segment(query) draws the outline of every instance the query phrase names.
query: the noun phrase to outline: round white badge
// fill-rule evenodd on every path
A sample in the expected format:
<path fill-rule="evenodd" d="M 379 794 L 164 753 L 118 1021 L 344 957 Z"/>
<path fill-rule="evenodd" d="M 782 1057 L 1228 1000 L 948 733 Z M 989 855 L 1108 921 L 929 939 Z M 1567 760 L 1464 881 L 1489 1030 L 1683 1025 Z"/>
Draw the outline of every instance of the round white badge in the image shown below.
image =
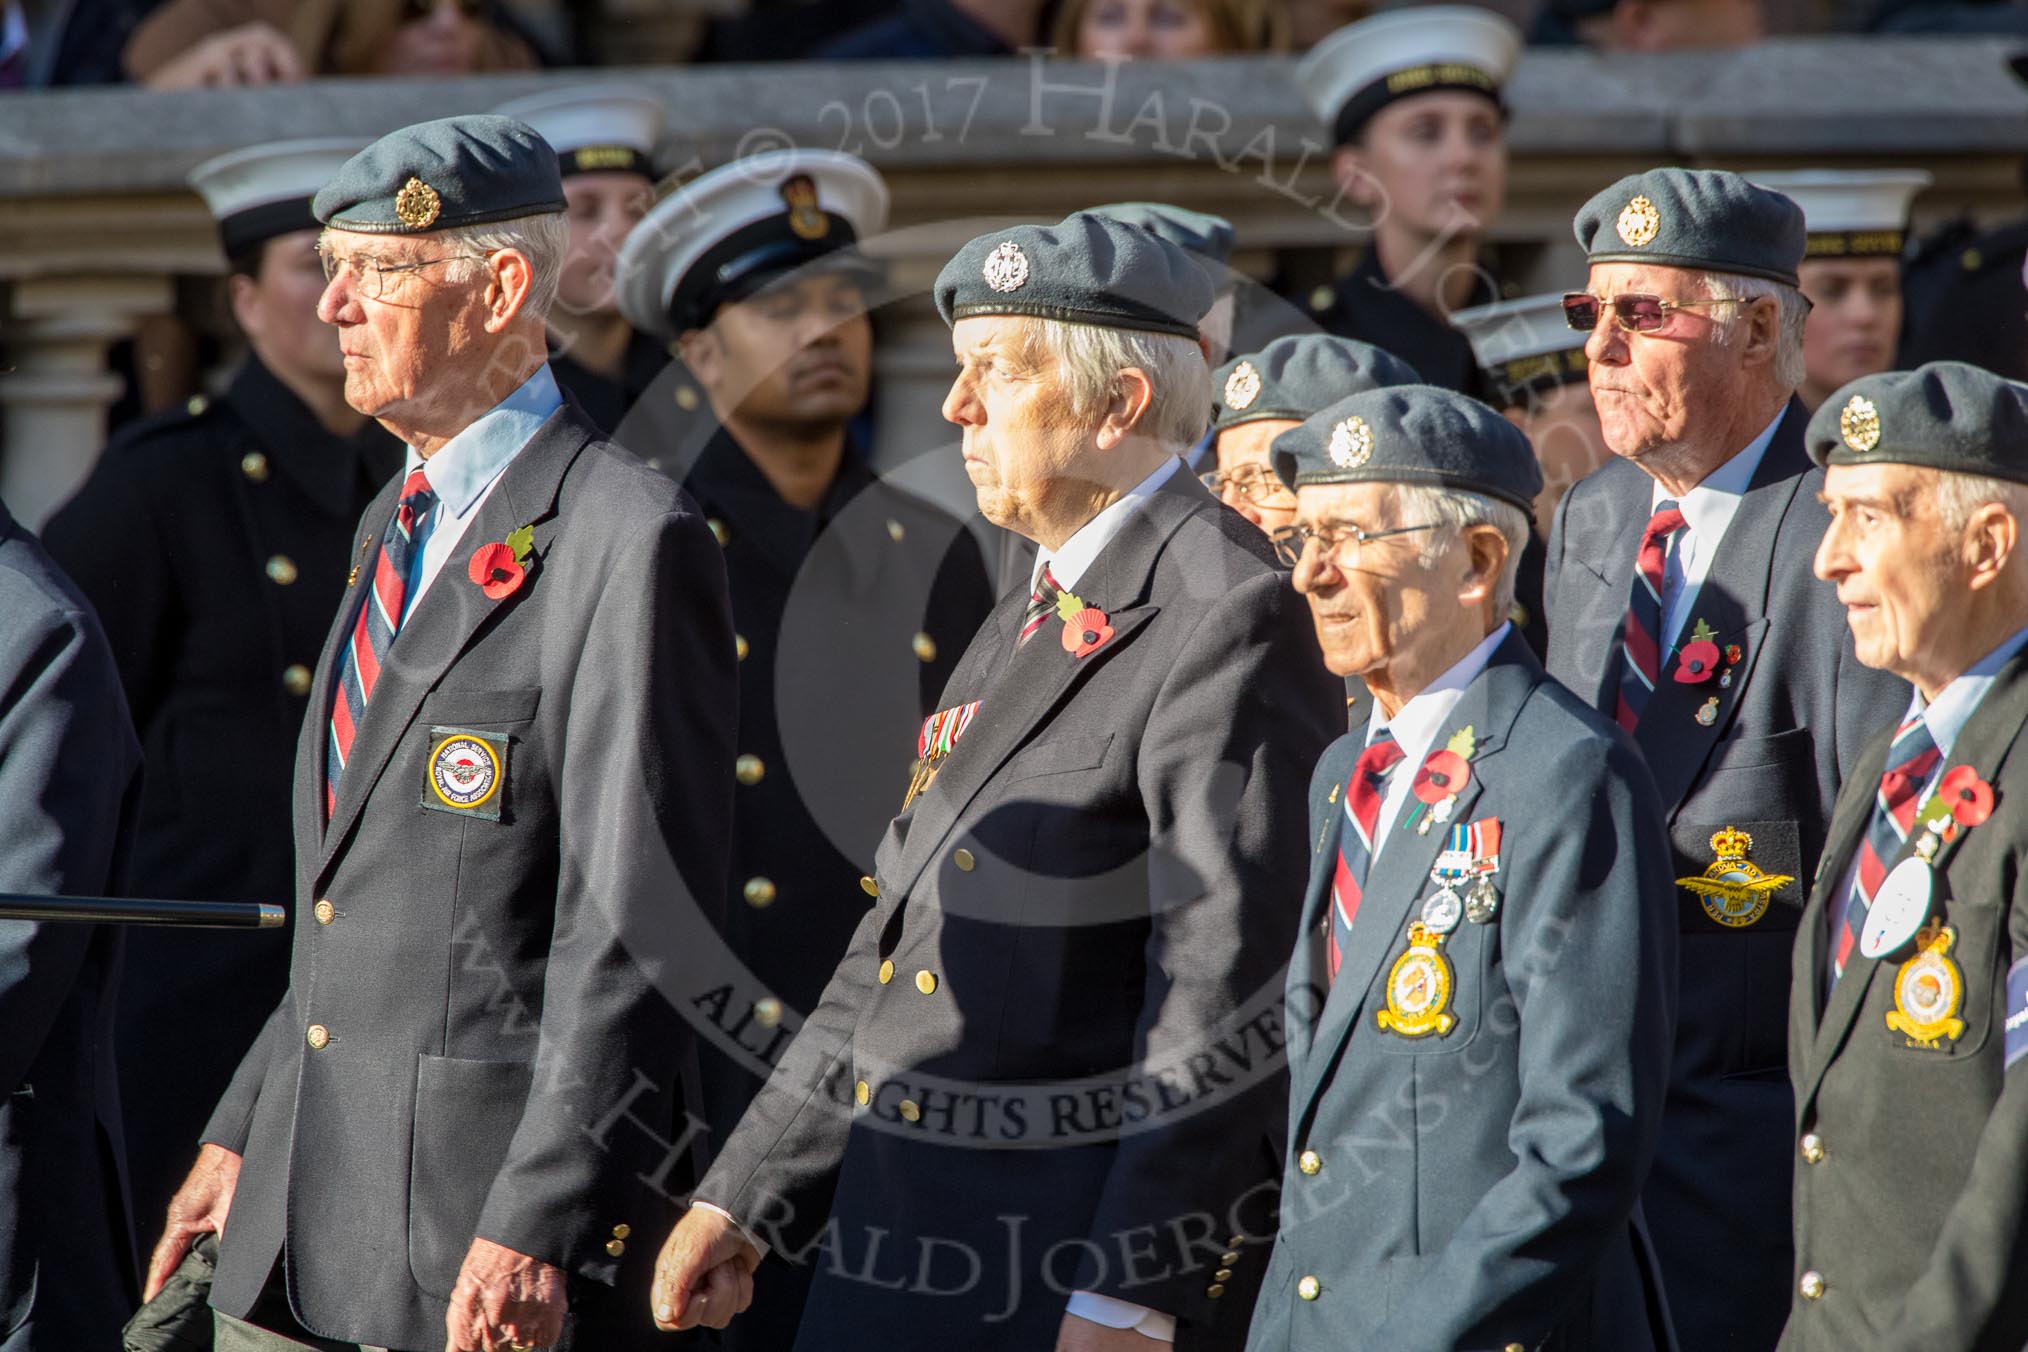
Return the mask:
<path fill-rule="evenodd" d="M 1912 858 L 1903 860 L 1886 877 L 1868 910 L 1859 941 L 1860 953 L 1866 958 L 1877 959 L 1899 948 L 1914 936 L 1929 916 L 1934 874 L 1927 863 Z"/>
<path fill-rule="evenodd" d="M 1463 915 L 1463 902 L 1457 893 L 1447 886 L 1425 900 L 1420 913 L 1422 922 L 1427 929 L 1436 934 L 1447 935 L 1456 930 Z"/>

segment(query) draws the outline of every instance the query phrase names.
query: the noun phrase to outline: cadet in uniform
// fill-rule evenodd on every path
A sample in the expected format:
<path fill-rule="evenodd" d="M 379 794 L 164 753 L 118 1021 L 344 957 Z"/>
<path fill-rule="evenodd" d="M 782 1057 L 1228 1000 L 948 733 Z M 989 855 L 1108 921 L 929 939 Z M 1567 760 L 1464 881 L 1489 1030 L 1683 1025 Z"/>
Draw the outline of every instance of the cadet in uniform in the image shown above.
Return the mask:
<path fill-rule="evenodd" d="M 972 240 L 945 266 L 934 291 L 961 366 L 944 414 L 963 427 L 966 467 L 987 518 L 1038 540 L 1033 590 L 1006 595 L 968 648 L 919 747 L 924 761 L 877 856 L 877 902 L 811 1017 L 703 1182 L 658 1264 L 658 1321 L 668 1327 L 732 1320 L 759 1251 L 827 1247 L 796 1344 L 801 1350 L 872 1347 L 901 1334 L 928 1348 L 1110 1350 L 1174 1336 L 1180 1346 L 1238 1349 L 1258 1285 L 1283 1095 L 1278 1044 L 1282 957 L 1293 942 L 1304 855 L 1299 801 L 1307 771 L 1342 721 L 1337 684 L 1320 662 L 1306 615 L 1260 533 L 1217 503 L 1176 458 L 1198 440 L 1212 398 L 1196 330 L 1212 291 L 1190 257 L 1148 232 L 1090 213 L 1049 226 L 1018 225 Z M 1109 352 L 1105 364 L 1080 372 L 1061 358 L 1072 338 Z"/>
<path fill-rule="evenodd" d="M 1833 591 L 1808 573 L 1827 519 L 1815 500 L 1823 479 L 1805 455 L 1799 385 L 1806 304 L 1795 284 L 1805 227 L 1795 203 L 1732 174 L 1667 168 L 1627 177 L 1591 199 L 1576 216 L 1576 236 L 1590 256 L 1589 291 L 1565 298 L 1569 322 L 1587 335 L 1589 381 L 1613 460 L 1575 486 L 1561 502 L 1548 551 L 1549 672 L 1629 730 L 1654 773 L 1669 820 L 1681 926 L 1679 1019 L 1660 1145 L 1644 1198 L 1682 1345 L 1700 1352 L 1772 1347 L 1787 1311 L 1793 1110 L 1786 1065 L 1787 972 L 1805 886 L 1823 846 L 1832 803 L 1865 740 L 1906 704 L 1906 685 L 1858 664 Z"/>
<path fill-rule="evenodd" d="M 147 760 L 142 803 L 127 883 L 135 896 L 286 903 L 293 890 L 289 796 L 296 735 L 304 720 L 313 664 L 344 588 L 358 513 L 400 465 L 400 443 L 345 404 L 338 337 L 315 316 L 323 281 L 309 199 L 358 145 L 310 140 L 239 150 L 198 167 L 190 178 L 213 212 L 230 269 L 228 297 L 250 350 L 221 397 L 139 423 L 115 439 L 84 486 L 47 526 L 47 546 L 101 615 Z M 153 1226 L 191 1162 L 195 1139 L 237 1064 L 287 985 L 287 933 L 232 934 L 140 928 L 129 934 L 118 1015 L 123 1110 L 137 1213 Z"/>
<path fill-rule="evenodd" d="M 664 106 L 650 91 L 610 84 L 554 90 L 514 100 L 494 111 L 531 124 L 557 153 L 569 208 L 572 241 L 549 322 L 552 345 L 550 366 L 559 384 L 600 428 L 612 434 L 670 361 L 663 345 L 630 325 L 620 311 L 615 292 L 616 259 L 625 240 L 652 207 L 655 188 L 654 154 L 665 124 Z"/>
<path fill-rule="evenodd" d="M 659 205 L 628 240 L 622 260 L 622 303 L 637 328 L 679 344 L 718 425 L 686 472 L 682 446 L 634 442 L 680 478 L 702 506 L 723 549 L 741 658 L 736 801 L 725 933 L 732 950 L 777 1002 L 758 1016 L 769 1029 L 814 1008 L 871 901 L 862 886 L 892 804 L 883 787 L 906 775 L 909 745 L 994 600 L 975 535 L 951 515 L 876 476 L 847 429 L 868 399 L 872 360 L 868 265 L 855 244 L 883 228 L 888 194 L 877 172 L 859 159 L 830 152 L 796 151 L 749 158 L 698 179 Z M 794 1337 L 810 1269 L 772 1263 L 762 1277 L 758 1316 L 729 1334 L 736 1345 L 776 1351 Z M 766 1066 L 715 1055 L 706 1061 L 705 1087 L 714 1140 L 723 1142 L 764 1080 Z"/>
<path fill-rule="evenodd" d="M 1812 303 L 1804 344 L 1806 376 L 1798 395 L 1813 412 L 1846 383 L 1893 368 L 1903 323 L 1902 263 L 1913 197 L 1932 181 L 1930 173 L 1918 170 L 1843 171 L 1813 170 L 1756 175 L 1755 182 L 1788 196 L 1803 209 L 1808 234 L 1805 261 L 1797 268 L 1802 291 Z"/>
<path fill-rule="evenodd" d="M 1677 934 L 1660 807 L 1649 771 L 1613 724 L 1547 675 L 1506 617 L 1540 475 L 1521 433 L 1480 403 L 1420 384 L 1361 393 L 1328 406 L 1274 442 L 1276 469 L 1298 498 L 1297 523 L 1280 543 L 1332 671 L 1363 678 L 1376 697 L 1370 721 L 1327 749 L 1310 786 L 1310 879 L 1287 986 L 1291 1099 L 1280 1225 L 1248 1352 L 1485 1348 L 1655 1352 L 1673 1347 L 1637 1209 L 1666 1094 Z"/>
<path fill-rule="evenodd" d="M 484 114 L 424 123 L 388 134 L 343 164 L 314 200 L 330 279 L 319 313 L 342 331 L 348 399 L 408 443 L 407 466 L 366 508 L 351 552 L 354 572 L 317 665 L 293 783 L 298 924 L 289 988 L 215 1110 L 149 1271 L 157 1288 L 198 1233 L 222 1230 L 212 1298 L 221 1352 L 348 1348 L 644 1347 L 657 1341 L 638 1314 L 651 1265 L 633 1231 L 654 1234 L 689 1181 L 677 1145 L 690 1029 L 653 982 L 709 933 L 722 890 L 736 698 L 732 633 L 718 549 L 694 504 L 568 406 L 546 367 L 543 312 L 569 237 L 556 155 L 526 123 Z"/>
<path fill-rule="evenodd" d="M 2021 389 L 1975 367 L 1942 362 L 1910 372 L 1868 376 L 1841 390 L 1811 419 L 1808 436 L 1833 519 L 1814 564 L 1846 604 L 1859 660 L 1910 680 L 1916 691 L 1898 727 L 1883 727 L 1862 754 L 1841 796 L 1795 952 L 1790 1025 L 1791 1072 L 1796 1098 L 1796 1281 L 1783 1352 L 2015 1349 L 2027 1345 L 2028 1083 L 2013 1071 L 2028 1048 L 2028 794 L 2028 678 L 2028 559 L 2021 550 L 2028 517 L 2028 414 Z"/>
<path fill-rule="evenodd" d="M 1305 55 L 1296 74 L 1306 98 L 1339 147 L 1333 163 L 1342 201 L 1372 216 L 1371 241 L 1356 268 L 1333 287 L 1320 288 L 1310 297 L 1311 318 L 1325 330 L 1382 346 L 1407 362 L 1428 383 L 1474 393 L 1477 369 L 1468 341 L 1449 322 L 1454 311 L 1499 299 L 1498 284 L 1480 261 L 1481 244 L 1504 205 L 1507 165 L 1501 88 L 1518 58 L 1522 35 L 1507 19 L 1475 6 L 1418 6 L 1404 12 L 1380 14 L 1338 30 Z"/>

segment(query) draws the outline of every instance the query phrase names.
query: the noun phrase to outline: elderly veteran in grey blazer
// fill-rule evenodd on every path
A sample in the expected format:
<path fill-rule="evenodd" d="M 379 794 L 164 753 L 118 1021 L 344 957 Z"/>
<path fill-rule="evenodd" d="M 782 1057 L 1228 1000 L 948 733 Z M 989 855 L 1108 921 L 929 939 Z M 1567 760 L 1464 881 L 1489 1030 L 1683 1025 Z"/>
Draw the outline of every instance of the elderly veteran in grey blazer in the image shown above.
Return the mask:
<path fill-rule="evenodd" d="M 1796 1137 L 1794 1297 L 1781 1345 L 1784 1352 L 2021 1349 L 2028 1337 L 2028 1072 L 2014 1070 L 2028 1052 L 2028 603 L 2028 390 L 1969 365 L 1937 362 L 1912 372 L 1867 376 L 1837 391 L 1813 416 L 1807 433 L 1832 519 L 1814 563 L 1845 605 L 1859 660 L 1907 679 L 1915 691 L 1899 725 L 1883 727 L 1865 749 L 1841 797 L 1796 945 L 1789 1034 Z"/>
<path fill-rule="evenodd" d="M 1445 389 L 1412 385 L 1357 395 L 1330 406 L 1274 442 L 1276 469 L 1298 496 L 1297 522 L 1278 536 L 1333 672 L 1363 676 L 1376 701 L 1369 723 L 1332 744 L 1310 784 L 1310 873 L 1288 986 L 1291 1099 L 1279 1232 L 1248 1342 L 1249 1352 L 1541 1349 L 1640 1352 L 1674 1346 L 1637 1202 L 1657 1141 L 1674 1013 L 1675 920 L 1659 800 L 1649 773 L 1625 735 L 1544 671 L 1506 616 L 1540 473 L 1525 436 L 1489 408 Z"/>
<path fill-rule="evenodd" d="M 545 358 L 543 316 L 554 295 L 568 231 L 555 154 L 525 123 L 474 115 L 394 131 L 350 159 L 315 199 L 329 284 L 319 306 L 345 351 L 347 400 L 407 443 L 407 465 L 364 512 L 348 591 L 318 664 L 297 757 L 294 803 L 298 914 L 290 986 L 211 1118 L 199 1162 L 175 1200 L 148 1279 L 157 1288 L 197 1232 L 223 1230 L 212 1297 L 221 1349 L 552 1347 L 622 1348 L 656 1340 L 637 1314 L 651 1263 L 627 1238 L 672 1214 L 686 1027 L 655 987 L 639 946 L 721 894 L 735 715 L 733 638 L 718 547 L 677 487 L 607 440 L 558 390 Z"/>
<path fill-rule="evenodd" d="M 1585 334 L 1588 379 L 1612 460 L 1574 486 L 1557 509 L 1545 578 L 1549 672 L 1628 730 L 1653 771 L 1668 816 L 1681 935 L 1680 1014 L 1668 1105 L 1645 1203 L 1685 1347 L 1762 1352 L 1776 1341 L 1787 1308 L 1793 1108 L 1785 1059 L 1789 964 L 1807 879 L 1817 864 L 1836 794 L 1867 738 L 1894 719 L 1907 700 L 1906 684 L 1858 663 L 1832 590 L 1809 573 L 1827 518 L 1814 500 L 1822 481 L 1803 448 L 1802 337 L 1809 306 L 1796 284 L 1806 240 L 1802 212 L 1791 200 L 1725 172 L 1663 168 L 1627 177 L 1591 198 L 1575 221 L 1590 260 L 1588 291 L 1565 297 L 1566 318 Z M 1751 864 L 1756 887 L 1719 886 Z"/>
<path fill-rule="evenodd" d="M 727 1322 L 764 1247 L 823 1256 L 796 1344 L 803 1352 L 910 1341 L 924 1347 L 1088 1352 L 1155 1347 L 1239 1349 L 1263 1265 L 1283 1096 L 1281 990 L 1303 882 L 1302 784 L 1341 716 L 1338 685 L 1322 665 L 1303 609 L 1259 532 L 1215 500 L 1176 458 L 1200 436 L 1211 395 L 1196 328 L 1210 289 L 1189 257 L 1146 231 L 1082 213 L 1053 226 L 1018 226 L 973 240 L 944 268 L 935 292 L 960 366 L 944 415 L 963 428 L 963 459 L 984 515 L 1040 545 L 1031 579 L 1006 595 L 969 646 L 915 749 L 916 769 L 868 884 L 879 895 L 819 1005 L 711 1169 L 660 1259 L 656 1316 L 665 1327 Z"/>

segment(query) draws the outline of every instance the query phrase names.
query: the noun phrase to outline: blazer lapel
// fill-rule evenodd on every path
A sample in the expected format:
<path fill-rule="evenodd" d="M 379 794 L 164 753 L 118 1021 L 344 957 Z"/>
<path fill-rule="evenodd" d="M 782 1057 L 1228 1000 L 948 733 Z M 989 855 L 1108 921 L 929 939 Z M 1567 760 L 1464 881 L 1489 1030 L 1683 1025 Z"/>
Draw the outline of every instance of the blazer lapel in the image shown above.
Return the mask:
<path fill-rule="evenodd" d="M 1302 1064 L 1323 1013 L 1321 1004 L 1311 1007 L 1307 990 L 1325 970 L 1321 943 L 1328 921 L 1329 890 L 1344 821 L 1343 792 L 1363 745 L 1363 723 L 1356 733 L 1333 744 L 1321 761 L 1320 772 L 1333 784 L 1321 806 L 1322 822 L 1315 842 L 1299 928 L 1286 979 L 1286 1034 L 1293 1074 L 1300 1077 Z"/>
<path fill-rule="evenodd" d="M 411 610 L 387 655 L 359 728 L 323 841 L 313 883 L 321 880 L 425 697 L 489 618 L 506 610 L 541 586 L 542 561 L 555 534 L 554 499 L 565 472 L 584 445 L 600 434 L 567 405 L 552 416 L 514 458 L 424 596 Z M 482 543 L 500 540 L 523 524 L 533 525 L 536 562 L 522 590 L 500 601 L 489 598 L 464 575 L 464 559 Z"/>
<path fill-rule="evenodd" d="M 1450 826 L 1467 823 L 1484 786 L 1480 766 L 1500 750 L 1525 697 L 1543 673 L 1516 630 L 1504 641 L 1459 701 L 1431 748 L 1438 751 L 1462 728 L 1472 727 L 1477 744 L 1470 783 L 1457 797 L 1450 824 L 1433 824 L 1425 835 L 1408 823 L 1410 810 L 1421 805 L 1411 797 L 1386 833 L 1368 878 L 1359 912 L 1308 1055 L 1313 1068 L 1324 1067 L 1360 1020 L 1366 1017 L 1376 978 L 1404 944 L 1408 923 L 1432 888 L 1428 876 L 1441 850 L 1448 844 Z M 1312 1073 L 1294 1109 L 1306 1111 L 1323 1078 Z M 1395 773 L 1413 774 L 1417 767 L 1403 761 Z"/>
<path fill-rule="evenodd" d="M 1560 612 L 1552 618 L 1557 627 L 1579 636 L 1577 650 L 1586 665 L 1571 675 L 1570 688 L 1610 717 L 1617 704 L 1624 624 L 1630 601 L 1632 579 L 1639 540 L 1651 513 L 1647 509 L 1653 480 L 1632 465 L 1617 470 L 1611 463 L 1602 472 L 1612 475 L 1602 485 L 1608 489 L 1608 510 L 1617 525 L 1603 540 L 1579 542 L 1566 566 L 1571 585 L 1584 588 L 1568 615 Z"/>

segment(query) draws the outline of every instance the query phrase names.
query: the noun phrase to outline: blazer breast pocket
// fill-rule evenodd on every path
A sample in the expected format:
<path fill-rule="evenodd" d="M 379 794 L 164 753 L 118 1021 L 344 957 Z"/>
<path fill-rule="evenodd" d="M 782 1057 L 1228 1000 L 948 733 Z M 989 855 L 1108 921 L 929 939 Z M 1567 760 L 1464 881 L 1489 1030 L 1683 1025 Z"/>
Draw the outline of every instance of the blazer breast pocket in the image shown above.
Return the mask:
<path fill-rule="evenodd" d="M 484 1203 L 505 1158 L 532 1087 L 532 1067 L 527 1062 L 459 1059 L 419 1054 L 411 1152 L 408 1241 L 410 1270 L 421 1290 L 448 1299 L 477 1228 Z"/>
<path fill-rule="evenodd" d="M 1097 768 L 1104 764 L 1114 734 L 1109 733 L 1093 737 L 1073 737 L 1061 736 L 1029 746 L 1008 760 L 993 778 L 998 786 L 1045 776 L 1066 774 Z"/>
<path fill-rule="evenodd" d="M 439 689 L 425 696 L 417 722 L 487 727 L 529 722 L 535 717 L 542 693 L 539 687 L 492 690 Z"/>

